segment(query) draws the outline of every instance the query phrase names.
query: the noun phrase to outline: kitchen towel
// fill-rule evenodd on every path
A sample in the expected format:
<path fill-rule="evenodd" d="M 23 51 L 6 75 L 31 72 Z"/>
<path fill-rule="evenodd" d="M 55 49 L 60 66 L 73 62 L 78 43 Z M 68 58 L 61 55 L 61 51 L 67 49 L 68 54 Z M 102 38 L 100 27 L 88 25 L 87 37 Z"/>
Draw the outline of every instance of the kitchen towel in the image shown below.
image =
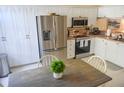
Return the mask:
<path fill-rule="evenodd" d="M 90 40 L 85 40 L 85 42 L 84 46 L 87 47 L 88 45 L 88 41 Z"/>
<path fill-rule="evenodd" d="M 80 40 L 80 47 L 84 47 L 84 40 Z"/>

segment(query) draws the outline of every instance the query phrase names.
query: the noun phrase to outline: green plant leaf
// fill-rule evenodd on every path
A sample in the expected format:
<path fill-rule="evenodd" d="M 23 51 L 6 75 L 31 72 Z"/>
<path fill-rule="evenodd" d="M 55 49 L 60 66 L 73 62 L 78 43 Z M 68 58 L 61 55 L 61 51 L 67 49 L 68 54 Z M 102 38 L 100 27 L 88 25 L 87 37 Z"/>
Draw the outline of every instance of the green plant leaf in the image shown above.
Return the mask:
<path fill-rule="evenodd" d="M 63 61 L 61 60 L 53 60 L 51 63 L 50 68 L 52 72 L 59 73 L 63 72 L 65 68 L 65 65 Z"/>

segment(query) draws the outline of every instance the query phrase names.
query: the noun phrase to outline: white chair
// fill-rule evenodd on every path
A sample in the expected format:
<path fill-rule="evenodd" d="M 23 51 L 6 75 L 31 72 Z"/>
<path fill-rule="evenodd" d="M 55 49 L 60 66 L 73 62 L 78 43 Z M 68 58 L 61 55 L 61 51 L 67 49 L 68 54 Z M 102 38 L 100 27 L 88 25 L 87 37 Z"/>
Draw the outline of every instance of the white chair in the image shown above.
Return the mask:
<path fill-rule="evenodd" d="M 55 60 L 59 60 L 56 56 L 52 55 L 47 55 L 43 56 L 40 60 L 41 67 L 42 66 L 49 66 L 52 61 Z M 39 65 L 38 66 L 39 68 Z"/>
<path fill-rule="evenodd" d="M 100 71 L 104 73 L 108 72 L 107 71 L 107 68 L 106 61 L 102 58 L 98 56 L 93 56 L 90 58 L 89 59 L 87 63 L 89 64 Z"/>

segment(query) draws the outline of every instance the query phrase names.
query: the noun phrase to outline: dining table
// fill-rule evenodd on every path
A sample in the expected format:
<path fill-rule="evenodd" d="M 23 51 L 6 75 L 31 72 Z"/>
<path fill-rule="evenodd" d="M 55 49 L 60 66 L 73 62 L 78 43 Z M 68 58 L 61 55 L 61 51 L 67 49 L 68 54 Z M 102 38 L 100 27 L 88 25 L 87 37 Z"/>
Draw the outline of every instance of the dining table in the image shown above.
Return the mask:
<path fill-rule="evenodd" d="M 43 67 L 38 67 L 34 69 L 24 71 L 16 73 L 14 73 L 10 74 L 9 79 L 9 87 L 96 87 L 100 85 L 110 81 L 112 78 L 108 76 L 104 73 L 103 73 L 91 66 L 86 62 L 79 59 L 80 60 L 76 59 L 70 60 L 69 59 L 64 61 L 65 65 L 65 69 L 63 73 L 63 77 L 60 79 L 55 79 L 53 76 L 53 75 L 52 71 L 51 71 L 49 66 Z"/>

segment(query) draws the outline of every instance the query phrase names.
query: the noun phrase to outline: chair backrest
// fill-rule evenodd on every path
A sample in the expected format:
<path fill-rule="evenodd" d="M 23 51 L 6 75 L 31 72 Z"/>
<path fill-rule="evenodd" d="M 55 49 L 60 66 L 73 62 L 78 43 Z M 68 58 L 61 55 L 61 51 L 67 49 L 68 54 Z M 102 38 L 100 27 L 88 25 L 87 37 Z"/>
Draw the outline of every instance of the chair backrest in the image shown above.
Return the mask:
<path fill-rule="evenodd" d="M 52 61 L 55 60 L 59 60 L 56 56 L 52 55 L 47 55 L 43 56 L 40 60 L 40 64 L 41 62 L 42 66 L 49 66 Z"/>
<path fill-rule="evenodd" d="M 89 59 L 87 63 L 94 67 L 100 71 L 104 73 L 106 73 L 107 69 L 106 61 L 102 58 L 98 56 L 93 56 L 90 58 Z"/>

